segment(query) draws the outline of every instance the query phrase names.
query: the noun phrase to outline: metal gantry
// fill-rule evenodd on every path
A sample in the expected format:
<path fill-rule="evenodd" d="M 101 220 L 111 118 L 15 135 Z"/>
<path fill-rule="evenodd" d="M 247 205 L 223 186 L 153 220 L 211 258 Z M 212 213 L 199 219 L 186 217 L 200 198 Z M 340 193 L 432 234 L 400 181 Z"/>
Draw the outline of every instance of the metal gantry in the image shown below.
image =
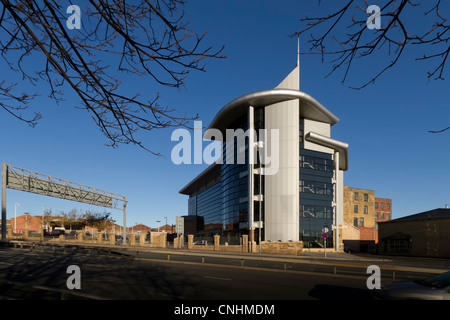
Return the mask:
<path fill-rule="evenodd" d="M 2 163 L 1 171 L 2 207 L 2 220 L 1 231 L 2 239 L 6 239 L 6 188 L 53 197 L 114 209 L 123 210 L 123 240 L 125 245 L 126 239 L 126 209 L 127 201 L 125 196 L 120 195 L 67 180 L 30 170 Z"/>

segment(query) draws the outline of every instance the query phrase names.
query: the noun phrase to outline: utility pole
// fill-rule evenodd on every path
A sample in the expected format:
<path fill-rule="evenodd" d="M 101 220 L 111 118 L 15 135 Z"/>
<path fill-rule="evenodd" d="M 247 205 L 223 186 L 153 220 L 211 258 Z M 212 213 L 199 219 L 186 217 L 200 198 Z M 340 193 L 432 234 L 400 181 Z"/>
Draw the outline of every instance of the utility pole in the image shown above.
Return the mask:
<path fill-rule="evenodd" d="M 42 231 L 43 233 L 45 228 L 44 223 L 44 216 L 45 212 L 44 214 L 45 210 L 44 212 L 45 205 L 42 205 Z"/>
<path fill-rule="evenodd" d="M 1 168 L 1 237 L 2 241 L 6 241 L 7 232 L 6 223 L 7 218 L 6 207 L 6 192 L 7 176 L 6 178 L 7 172 L 7 167 L 6 163 L 2 163 Z"/>
<path fill-rule="evenodd" d="M 14 233 L 17 233 L 17 207 L 20 206 L 20 203 L 16 203 L 15 206 L 15 214 L 14 229 Z"/>

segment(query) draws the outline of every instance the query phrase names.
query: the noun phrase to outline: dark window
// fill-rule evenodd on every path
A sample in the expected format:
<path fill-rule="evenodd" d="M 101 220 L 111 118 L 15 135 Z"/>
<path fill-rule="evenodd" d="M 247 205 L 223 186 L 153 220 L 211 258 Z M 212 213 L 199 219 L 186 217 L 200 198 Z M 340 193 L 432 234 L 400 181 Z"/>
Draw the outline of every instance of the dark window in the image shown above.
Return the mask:
<path fill-rule="evenodd" d="M 300 158 L 300 168 L 304 168 L 328 172 L 332 172 L 333 170 L 333 162 L 332 160 L 324 159 L 316 157 L 301 155 Z"/>
<path fill-rule="evenodd" d="M 313 218 L 328 219 L 332 219 L 333 217 L 333 209 L 331 206 L 309 205 L 300 205 L 300 217 L 305 218 Z"/>
<path fill-rule="evenodd" d="M 358 213 L 358 205 L 354 205 L 354 213 Z"/>
<path fill-rule="evenodd" d="M 364 201 L 367 202 L 368 200 L 368 195 L 366 192 L 364 195 Z"/>
<path fill-rule="evenodd" d="M 300 180 L 300 192 L 316 194 L 323 195 L 327 195 L 332 196 L 333 194 L 333 184 L 324 182 L 305 180 Z"/>
<path fill-rule="evenodd" d="M 405 253 L 409 252 L 409 244 L 408 240 L 400 239 L 391 239 L 389 244 L 390 246 L 390 251 L 396 253 Z"/>

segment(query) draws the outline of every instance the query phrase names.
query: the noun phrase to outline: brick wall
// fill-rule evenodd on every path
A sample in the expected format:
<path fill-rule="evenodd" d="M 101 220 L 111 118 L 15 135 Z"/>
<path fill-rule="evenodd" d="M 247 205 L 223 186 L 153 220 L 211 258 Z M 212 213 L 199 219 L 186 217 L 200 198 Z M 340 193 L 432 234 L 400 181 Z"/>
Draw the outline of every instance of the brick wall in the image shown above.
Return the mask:
<path fill-rule="evenodd" d="M 363 227 L 359 227 L 360 233 L 360 240 L 363 241 L 375 241 L 376 244 L 378 241 L 378 231 L 373 228 Z"/>
<path fill-rule="evenodd" d="M 16 224 L 17 233 L 23 233 L 25 229 L 29 228 L 28 229 L 29 231 L 33 231 L 40 232 L 42 227 L 42 216 L 32 216 L 28 214 L 23 214 L 25 215 L 19 216 L 17 218 L 17 224 L 15 218 L 11 218 L 11 224 L 10 224 L 13 231 L 14 231 L 15 225 Z"/>
<path fill-rule="evenodd" d="M 392 199 L 380 198 L 376 197 L 375 200 L 377 206 L 374 211 L 378 213 L 377 214 L 376 222 L 381 222 L 388 221 L 392 220 Z"/>
<path fill-rule="evenodd" d="M 375 227 L 375 191 L 371 190 L 362 189 L 356 188 L 352 188 L 344 185 L 344 221 L 350 224 L 359 228 L 361 226 L 361 222 L 363 222 L 362 227 L 367 227 L 371 228 Z M 354 224 L 355 217 L 357 220 L 357 225 Z M 355 212 L 355 206 L 357 206 L 357 212 Z"/>

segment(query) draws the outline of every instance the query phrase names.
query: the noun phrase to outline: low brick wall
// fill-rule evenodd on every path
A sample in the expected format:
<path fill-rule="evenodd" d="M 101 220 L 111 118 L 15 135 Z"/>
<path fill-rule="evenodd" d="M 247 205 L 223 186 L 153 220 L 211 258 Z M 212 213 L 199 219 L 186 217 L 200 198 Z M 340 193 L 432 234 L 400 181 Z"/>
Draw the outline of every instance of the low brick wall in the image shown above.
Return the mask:
<path fill-rule="evenodd" d="M 65 235 L 60 235 L 59 237 L 49 238 L 44 238 L 44 242 L 53 242 L 76 243 L 96 244 L 109 245 L 116 245 L 115 235 L 114 233 L 106 235 L 103 233 L 98 233 L 97 236 L 91 237 L 93 236 L 86 237 L 85 233 L 80 232 L 75 235 L 77 236 L 71 236 L 69 240 Z M 129 234 L 129 241 L 128 245 L 133 246 L 147 247 L 162 248 L 166 248 L 167 238 L 167 233 L 151 233 L 150 243 L 145 243 L 145 239 L 146 235 L 141 235 L 136 241 L 136 234 Z M 22 235 L 18 236 L 13 236 L 11 232 L 9 232 L 8 239 L 21 240 L 42 240 L 42 233 L 38 236 L 29 236 L 28 232 L 26 232 Z M 122 244 L 122 241 L 119 243 Z"/>
<path fill-rule="evenodd" d="M 259 253 L 259 247 L 255 241 L 249 241 L 247 235 L 242 236 L 242 245 L 220 245 L 220 236 L 214 236 L 214 243 L 207 245 L 194 245 L 194 235 L 188 235 L 187 248 L 189 250 L 211 251 L 226 252 L 258 253 Z M 303 251 L 303 241 L 287 242 L 269 242 L 261 241 L 261 253 L 266 253 L 290 255 L 302 255 Z M 174 248 L 183 248 L 179 246 L 178 239 L 174 239 Z"/>

